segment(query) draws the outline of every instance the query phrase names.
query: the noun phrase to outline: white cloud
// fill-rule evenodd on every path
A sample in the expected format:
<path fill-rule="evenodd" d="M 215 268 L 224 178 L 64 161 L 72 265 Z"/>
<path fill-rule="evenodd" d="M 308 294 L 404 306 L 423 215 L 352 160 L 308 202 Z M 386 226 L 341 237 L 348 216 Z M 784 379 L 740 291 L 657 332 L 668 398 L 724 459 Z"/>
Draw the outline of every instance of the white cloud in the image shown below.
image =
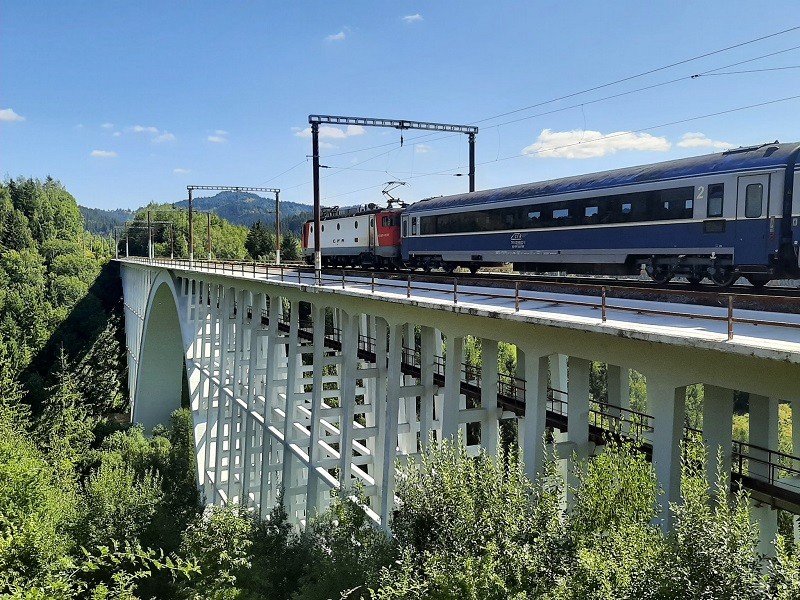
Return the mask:
<path fill-rule="evenodd" d="M 26 118 L 18 114 L 11 108 L 5 109 L 0 109 L 0 122 L 15 122 L 24 121 Z"/>
<path fill-rule="evenodd" d="M 146 126 L 136 125 L 129 128 L 129 130 L 135 133 L 147 133 L 158 134 L 159 130 L 155 127 L 151 126 Z"/>
<path fill-rule="evenodd" d="M 364 127 L 359 125 L 349 125 L 344 129 L 332 126 L 324 125 L 319 127 L 319 139 L 343 139 L 356 136 L 363 135 L 366 131 Z M 300 130 L 294 127 L 295 136 L 303 138 L 311 138 L 312 134 L 311 127 Z"/>
<path fill-rule="evenodd" d="M 175 168 L 174 170 L 173 168 L 173 173 L 177 175 L 182 175 L 190 173 L 190 170 L 182 168 Z"/>
<path fill-rule="evenodd" d="M 213 131 L 214 135 L 223 136 L 228 136 L 228 132 L 224 130 L 218 129 Z"/>
<path fill-rule="evenodd" d="M 115 137 L 119 137 L 123 134 L 119 131 L 115 131 L 112 135 Z"/>
<path fill-rule="evenodd" d="M 339 148 L 335 145 L 331 143 L 327 142 L 320 142 L 318 146 L 322 149 L 336 149 Z"/>
<path fill-rule="evenodd" d="M 115 126 L 111 123 L 106 122 L 106 123 L 101 124 L 101 127 L 105 129 L 111 129 Z"/>
<path fill-rule="evenodd" d="M 346 35 L 344 31 L 340 31 L 340 32 L 325 37 L 325 41 L 330 42 L 334 42 L 343 41 L 346 37 Z"/>
<path fill-rule="evenodd" d="M 704 134 L 699 132 L 686 132 L 676 146 L 687 148 L 710 148 L 724 150 L 729 149 L 734 147 L 734 144 L 722 141 L 713 140 L 709 138 Z"/>
<path fill-rule="evenodd" d="M 173 142 L 176 140 L 176 136 L 174 134 L 167 132 L 162 133 L 164 134 L 159 135 L 153 139 L 153 143 L 157 143 Z"/>
<path fill-rule="evenodd" d="M 556 132 L 545 128 L 538 137 L 536 142 L 524 148 L 521 154 L 543 158 L 554 158 L 583 159 L 600 157 L 615 153 L 620 150 L 665 152 L 671 148 L 671 143 L 663 137 L 656 137 L 646 133 L 624 132 L 615 132 L 604 134 L 598 131 L 585 131 L 579 130 Z"/>
<path fill-rule="evenodd" d="M 112 151 L 102 150 L 93 150 L 90 155 L 90 156 L 98 158 L 114 158 L 118 156 L 117 152 Z"/>
<path fill-rule="evenodd" d="M 417 14 L 405 16 L 401 19 L 407 23 L 411 23 L 423 21 L 423 17 L 418 13 Z"/>
<path fill-rule="evenodd" d="M 207 137 L 207 141 L 214 143 L 226 143 L 228 140 L 224 137 L 216 135 L 211 135 Z"/>
<path fill-rule="evenodd" d="M 431 151 L 431 147 L 425 144 L 416 144 L 415 147 L 415 153 L 420 154 L 425 154 L 430 152 Z"/>

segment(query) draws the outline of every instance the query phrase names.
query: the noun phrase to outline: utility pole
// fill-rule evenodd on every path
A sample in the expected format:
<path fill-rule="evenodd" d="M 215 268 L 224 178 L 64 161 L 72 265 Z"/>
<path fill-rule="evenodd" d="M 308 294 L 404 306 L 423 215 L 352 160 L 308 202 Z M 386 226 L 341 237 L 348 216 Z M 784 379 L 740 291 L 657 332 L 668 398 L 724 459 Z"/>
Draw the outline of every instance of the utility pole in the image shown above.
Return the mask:
<path fill-rule="evenodd" d="M 211 214 L 210 210 L 207 214 L 207 244 L 208 256 L 207 254 L 208 261 L 212 261 L 212 244 L 211 221 Z"/>
<path fill-rule="evenodd" d="M 194 255 L 193 248 L 194 231 L 193 228 L 193 186 L 187 186 L 188 194 L 188 220 L 189 240 L 188 244 L 189 248 L 189 261 L 190 267 L 193 266 Z"/>
<path fill-rule="evenodd" d="M 275 202 L 276 224 L 276 266 L 281 264 L 280 252 L 281 254 L 281 236 L 280 219 L 279 196 L 280 191 L 276 189 L 275 194 Z"/>
<path fill-rule="evenodd" d="M 316 285 L 321 285 L 322 279 L 321 271 L 322 267 L 321 250 L 321 215 L 319 170 L 320 166 L 319 157 L 319 122 L 311 122 L 312 138 L 313 182 L 314 208 L 314 259 L 315 279 Z M 311 121 L 311 115 L 308 120 Z"/>
<path fill-rule="evenodd" d="M 312 137 L 313 179 L 314 203 L 314 254 L 315 276 L 317 284 L 321 284 L 321 269 L 322 265 L 321 248 L 321 217 L 320 194 L 319 127 L 320 123 L 339 125 L 352 125 L 395 128 L 401 130 L 409 129 L 468 134 L 469 138 L 469 191 L 473 192 L 475 188 L 475 137 L 478 132 L 478 127 L 473 126 L 390 119 L 319 115 L 309 115 L 308 120 L 311 127 Z"/>
<path fill-rule="evenodd" d="M 153 255 L 152 239 L 151 216 L 151 211 L 147 209 L 147 218 L 148 240 L 148 259 L 152 261 Z"/>

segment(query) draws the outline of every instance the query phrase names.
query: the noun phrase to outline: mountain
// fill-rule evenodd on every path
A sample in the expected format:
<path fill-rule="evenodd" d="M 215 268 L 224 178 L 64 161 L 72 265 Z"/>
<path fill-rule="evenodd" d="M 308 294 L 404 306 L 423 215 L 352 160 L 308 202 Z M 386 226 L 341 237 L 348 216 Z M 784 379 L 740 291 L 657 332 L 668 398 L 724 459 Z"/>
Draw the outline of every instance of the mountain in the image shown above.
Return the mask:
<path fill-rule="evenodd" d="M 247 192 L 223 191 L 212 197 L 201 197 L 193 199 L 193 206 L 196 210 L 205 211 L 209 210 L 232 223 L 249 227 L 259 220 L 267 227 L 275 224 L 275 203 L 274 198 L 265 198 L 256 194 Z M 312 217 L 313 206 L 297 203 L 280 201 L 281 222 L 286 224 L 296 235 L 300 232 L 303 223 Z M 173 203 L 175 207 L 184 208 L 188 207 L 188 199 Z"/>
<path fill-rule="evenodd" d="M 265 198 L 253 193 L 229 191 L 223 191 L 212 197 L 193 198 L 193 208 L 198 211 L 210 211 L 233 224 L 249 227 L 260 220 L 267 229 L 275 226 L 275 198 Z M 113 228 L 133 219 L 136 214 L 145 207 L 135 210 L 127 210 L 121 209 L 107 210 L 83 207 L 79 207 L 86 223 L 86 229 L 93 233 L 105 235 L 113 234 Z M 312 206 L 298 203 L 280 201 L 280 207 L 282 228 L 299 236 L 304 222 L 312 217 Z M 188 199 L 173 203 L 174 208 L 187 209 Z"/>
<path fill-rule="evenodd" d="M 94 234 L 106 236 L 113 235 L 114 227 L 122 225 L 126 222 L 134 218 L 136 211 L 122 209 L 106 210 L 79 206 L 79 209 L 84 218 L 86 230 Z"/>

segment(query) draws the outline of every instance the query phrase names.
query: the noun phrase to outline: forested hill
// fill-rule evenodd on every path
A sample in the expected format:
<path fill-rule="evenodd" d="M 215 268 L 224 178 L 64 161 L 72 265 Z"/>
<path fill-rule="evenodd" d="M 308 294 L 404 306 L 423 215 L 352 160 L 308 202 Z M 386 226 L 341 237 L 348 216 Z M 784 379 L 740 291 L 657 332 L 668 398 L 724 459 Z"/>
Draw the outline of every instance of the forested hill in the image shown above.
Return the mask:
<path fill-rule="evenodd" d="M 193 207 L 199 211 L 210 211 L 234 225 L 240 225 L 248 228 L 259 221 L 268 229 L 274 228 L 275 219 L 275 204 L 273 198 L 265 198 L 253 193 L 225 191 L 211 197 L 193 198 Z M 113 235 L 113 228 L 131 220 L 142 209 L 134 210 L 117 209 L 107 210 L 80 206 L 80 209 L 85 221 L 87 231 L 104 236 Z M 312 207 L 309 205 L 280 201 L 281 221 L 285 229 L 299 236 L 304 222 L 312 217 Z M 188 208 L 188 200 L 172 203 L 174 207 L 184 209 Z"/>
<path fill-rule="evenodd" d="M 136 211 L 123 209 L 108 210 L 79 206 L 80 211 L 84 218 L 86 230 L 94 234 L 105 236 L 113 235 L 114 227 L 122 225 L 126 222 L 134 218 Z"/>
<path fill-rule="evenodd" d="M 249 227 L 258 221 L 268 227 L 275 223 L 275 205 L 274 198 L 265 198 L 254 193 L 223 191 L 212 197 L 201 197 L 193 199 L 193 205 L 197 210 L 212 211 L 222 218 L 227 220 L 233 224 Z M 288 224 L 290 230 L 296 234 L 300 232 L 302 223 L 311 218 L 313 208 L 309 205 L 280 201 L 281 222 Z M 174 203 L 174 206 L 184 208 L 188 207 L 188 199 Z"/>

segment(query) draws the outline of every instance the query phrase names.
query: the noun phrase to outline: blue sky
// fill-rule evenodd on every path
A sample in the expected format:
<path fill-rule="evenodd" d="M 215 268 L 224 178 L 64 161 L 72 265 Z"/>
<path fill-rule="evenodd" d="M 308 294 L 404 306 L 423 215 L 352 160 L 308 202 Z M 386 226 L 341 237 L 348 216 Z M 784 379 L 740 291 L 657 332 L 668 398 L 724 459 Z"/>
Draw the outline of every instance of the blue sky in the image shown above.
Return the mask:
<path fill-rule="evenodd" d="M 312 203 L 311 142 L 305 130 L 309 113 L 477 124 L 477 188 L 483 189 L 717 151 L 721 148 L 772 141 L 800 141 L 800 99 L 775 101 L 800 95 L 800 68 L 800 39 L 800 29 L 771 35 L 800 25 L 796 3 L 739 1 L 493 2 L 467 0 L 405 1 L 140 1 L 4 0 L 0 12 L 0 173 L 4 177 L 51 175 L 63 182 L 81 204 L 101 208 L 135 208 L 150 201 L 170 202 L 186 198 L 186 184 L 280 187 L 283 200 Z M 467 154 L 466 136 L 406 131 L 402 148 L 399 130 L 355 127 L 323 130 L 322 204 L 345 205 L 381 201 L 385 181 L 406 181 L 397 193 L 407 201 L 467 190 Z M 772 37 L 641 77 L 546 104 L 541 103 L 765 36 Z M 690 78 L 715 69 L 717 73 L 760 71 Z"/>

